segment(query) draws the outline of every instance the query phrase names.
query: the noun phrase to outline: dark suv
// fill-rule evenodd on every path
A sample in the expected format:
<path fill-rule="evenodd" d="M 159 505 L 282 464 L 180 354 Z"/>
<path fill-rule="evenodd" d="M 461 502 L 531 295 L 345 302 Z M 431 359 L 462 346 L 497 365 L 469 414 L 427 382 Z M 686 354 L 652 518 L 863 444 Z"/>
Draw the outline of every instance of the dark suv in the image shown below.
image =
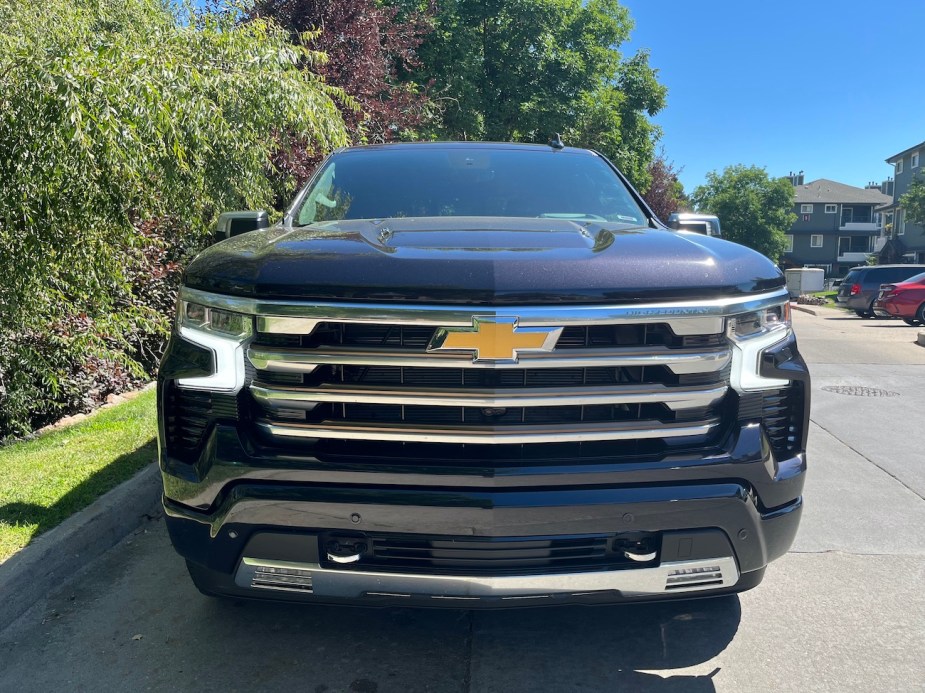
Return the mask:
<path fill-rule="evenodd" d="M 845 277 L 836 296 L 836 303 L 853 310 L 859 317 L 868 318 L 875 317 L 874 304 L 878 297 L 880 286 L 884 284 L 895 284 L 925 271 L 925 265 L 901 264 L 894 265 L 860 266 L 851 269 Z"/>
<path fill-rule="evenodd" d="M 160 453 L 167 527 L 197 586 L 205 593 L 309 600 L 461 606 L 591 603 L 717 595 L 749 589 L 760 582 L 767 564 L 787 551 L 799 526 L 806 462 L 809 378 L 792 332 L 784 276 L 766 256 L 717 237 L 665 228 L 611 163 L 596 152 L 554 146 L 430 142 L 338 150 L 325 161 L 278 225 L 239 234 L 248 216 L 241 212 L 222 228 L 231 236 L 197 257 L 185 272 L 176 325 L 158 376 Z M 252 212 L 253 229 L 266 224 L 266 216 Z"/>

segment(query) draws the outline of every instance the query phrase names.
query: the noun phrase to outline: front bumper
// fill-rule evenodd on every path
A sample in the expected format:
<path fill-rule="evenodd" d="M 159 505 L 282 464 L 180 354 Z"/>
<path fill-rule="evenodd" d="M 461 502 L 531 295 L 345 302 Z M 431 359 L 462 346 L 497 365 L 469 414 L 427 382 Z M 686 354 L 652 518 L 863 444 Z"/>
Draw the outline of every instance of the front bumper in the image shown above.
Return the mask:
<path fill-rule="evenodd" d="M 209 591 L 223 594 L 293 600 L 401 604 L 486 606 L 629 601 L 712 595 L 740 591 L 758 584 L 766 564 L 785 553 L 795 537 L 801 514 L 805 459 L 802 454 L 783 460 L 774 459 L 760 426 L 748 425 L 731 437 L 728 448 L 709 460 L 665 459 L 661 464 L 573 470 L 566 487 L 559 472 L 556 486 L 537 473 L 531 486 L 522 475 L 516 488 L 505 475 L 479 477 L 481 487 L 450 477 L 440 487 L 339 482 L 336 475 L 324 483 L 307 483 L 307 476 L 279 470 L 248 480 L 247 475 L 227 486 L 212 508 L 196 508 L 164 497 L 168 529 L 177 552 L 210 576 Z M 518 574 L 456 574 L 446 571 L 385 570 L 364 565 L 364 558 L 350 565 L 333 564 L 325 555 L 323 538 L 333 532 L 363 539 L 374 536 L 418 537 L 424 534 L 455 540 L 478 538 L 519 539 L 598 536 L 616 539 L 628 532 L 650 533 L 658 542 L 656 559 L 636 565 L 602 566 L 578 570 L 528 570 Z M 702 574 L 709 578 L 672 587 L 669 578 Z M 291 589 L 286 580 L 307 581 L 311 589 Z M 213 471 L 227 479 L 229 469 L 218 463 Z M 266 579 L 282 568 L 283 582 Z M 666 477 L 665 468 L 672 468 L 671 483 L 657 482 Z"/>

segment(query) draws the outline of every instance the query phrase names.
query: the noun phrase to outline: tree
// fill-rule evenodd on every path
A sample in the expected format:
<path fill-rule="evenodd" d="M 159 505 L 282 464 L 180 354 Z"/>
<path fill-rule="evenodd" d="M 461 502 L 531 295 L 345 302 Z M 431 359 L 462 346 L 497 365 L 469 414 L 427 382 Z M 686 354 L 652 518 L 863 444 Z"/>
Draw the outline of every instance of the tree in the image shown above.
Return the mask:
<path fill-rule="evenodd" d="M 899 199 L 899 203 L 906 216 L 906 221 L 925 226 L 925 177 L 917 176 L 910 183 L 906 192 Z"/>
<path fill-rule="evenodd" d="M 560 132 L 568 144 L 596 147 L 610 158 L 643 190 L 647 184 L 646 169 L 660 131 L 646 119 L 663 108 L 666 90 L 658 82 L 644 50 L 624 61 L 617 49 L 628 37 L 633 24 L 626 9 L 614 0 L 445 0 L 439 4 L 434 18 L 435 29 L 418 48 L 424 66 L 415 72 L 418 82 L 433 82 L 432 94 L 442 107 L 442 121 L 434 134 L 450 139 L 546 142 L 553 133 Z"/>
<path fill-rule="evenodd" d="M 257 0 L 250 13 L 252 17 L 270 18 L 288 30 L 294 43 L 300 43 L 308 31 L 307 47 L 327 54 L 326 62 L 308 66 L 322 76 L 328 84 L 338 87 L 354 99 L 359 108 L 343 107 L 342 113 L 352 140 L 357 143 L 375 143 L 414 138 L 419 127 L 431 117 L 431 105 L 424 88 L 410 79 L 410 71 L 422 67 L 416 49 L 432 27 L 426 9 L 410 8 L 406 11 L 371 0 Z M 301 179 L 306 178 L 321 157 L 307 142 L 305 147 L 285 152 L 278 161 Z"/>
<path fill-rule="evenodd" d="M 663 148 L 650 163 L 647 170 L 650 180 L 649 186 L 644 195 L 645 200 L 662 221 L 666 221 L 669 215 L 674 212 L 680 211 L 688 206 L 688 199 L 683 190 L 683 186 L 678 177 L 681 171 L 680 169 L 675 169 L 673 162 L 668 161 Z"/>
<path fill-rule="evenodd" d="M 728 239 L 755 249 L 775 261 L 779 260 L 786 246 L 786 235 L 797 216 L 792 212 L 794 201 L 794 188 L 786 178 L 771 179 L 763 167 L 736 165 L 725 168 L 721 175 L 714 172 L 707 173 L 707 183 L 696 188 L 692 196 L 692 200 L 698 211 L 714 214 L 720 218 L 724 236 Z"/>
<path fill-rule="evenodd" d="M 25 379 L 39 377 L 54 396 L 74 359 L 90 352 L 132 363 L 127 335 L 140 323 L 163 331 L 169 317 L 137 308 L 127 267 L 134 251 L 157 240 L 141 228 L 143 220 L 170 217 L 184 229 L 184 243 L 193 248 L 206 237 L 217 214 L 225 209 L 264 207 L 293 184 L 270 167 L 270 154 L 306 139 L 321 150 L 346 143 L 347 136 L 336 102 L 343 94 L 300 66 L 321 64 L 323 55 L 290 43 L 288 33 L 265 19 L 241 24 L 236 13 L 175 14 L 163 0 L 47 0 L 41 3 L 0 0 L 0 277 L 0 436 L 7 416 L 22 424 L 22 407 L 30 404 Z"/>

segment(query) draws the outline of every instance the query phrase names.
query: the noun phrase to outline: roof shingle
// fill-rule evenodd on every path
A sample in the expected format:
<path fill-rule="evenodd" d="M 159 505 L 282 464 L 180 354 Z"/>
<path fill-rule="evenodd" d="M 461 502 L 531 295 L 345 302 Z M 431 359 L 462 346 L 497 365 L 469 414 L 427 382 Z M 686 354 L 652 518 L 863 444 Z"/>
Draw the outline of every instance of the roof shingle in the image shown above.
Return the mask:
<path fill-rule="evenodd" d="M 826 179 L 820 179 L 795 187 L 795 203 L 849 203 L 882 205 L 891 203 L 893 198 L 884 194 L 878 189 L 866 189 L 848 185 Z"/>

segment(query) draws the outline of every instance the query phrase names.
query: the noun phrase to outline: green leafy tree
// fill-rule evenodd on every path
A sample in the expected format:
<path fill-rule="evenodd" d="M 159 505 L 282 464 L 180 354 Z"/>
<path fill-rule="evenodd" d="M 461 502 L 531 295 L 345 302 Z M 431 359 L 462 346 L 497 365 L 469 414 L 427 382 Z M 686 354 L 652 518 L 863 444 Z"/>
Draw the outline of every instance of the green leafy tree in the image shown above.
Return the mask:
<path fill-rule="evenodd" d="M 722 174 L 708 172 L 706 184 L 696 188 L 692 195 L 692 201 L 698 211 L 717 215 L 720 219 L 724 236 L 728 239 L 755 249 L 775 261 L 779 260 L 786 246 L 786 235 L 797 216 L 792 212 L 794 201 L 794 188 L 787 179 L 771 179 L 763 167 L 736 165 L 725 168 Z"/>
<path fill-rule="evenodd" d="M 664 106 L 666 92 L 648 63 L 648 55 L 644 50 L 624 61 L 617 48 L 626 41 L 633 24 L 626 9 L 614 0 L 445 0 L 439 3 L 434 17 L 435 29 L 418 48 L 423 68 L 414 74 L 419 83 L 432 84 L 431 94 L 442 107 L 442 124 L 434 135 L 452 139 L 546 142 L 553 133 L 560 132 L 568 144 L 597 148 L 614 161 L 638 186 L 645 188 L 648 182 L 647 166 L 652 158 L 659 131 L 648 119 Z"/>
<path fill-rule="evenodd" d="M 40 3 L 0 0 L 0 277 L 0 432 L 24 427 L 25 407 L 40 407 L 27 382 L 40 377 L 45 388 L 41 396 L 57 397 L 69 372 L 87 368 L 73 360 L 86 352 L 136 369 L 130 336 L 140 324 L 147 330 L 164 330 L 168 317 L 138 304 L 133 291 L 133 264 L 142 248 L 162 241 L 141 227 L 146 219 L 170 218 L 185 231 L 178 237 L 191 250 L 202 242 L 219 212 L 231 208 L 268 206 L 291 182 L 275 174 L 270 164 L 272 152 L 306 139 L 322 150 L 347 142 L 337 102 L 343 94 L 300 66 L 323 63 L 324 55 L 292 44 L 288 33 L 264 19 L 239 24 L 237 11 L 197 14 L 188 8 L 175 12 L 166 0 L 46 0 Z"/>
<path fill-rule="evenodd" d="M 925 177 L 917 176 L 909 185 L 906 192 L 898 199 L 901 207 L 904 211 L 907 221 L 913 223 L 920 225 L 925 226 Z"/>

